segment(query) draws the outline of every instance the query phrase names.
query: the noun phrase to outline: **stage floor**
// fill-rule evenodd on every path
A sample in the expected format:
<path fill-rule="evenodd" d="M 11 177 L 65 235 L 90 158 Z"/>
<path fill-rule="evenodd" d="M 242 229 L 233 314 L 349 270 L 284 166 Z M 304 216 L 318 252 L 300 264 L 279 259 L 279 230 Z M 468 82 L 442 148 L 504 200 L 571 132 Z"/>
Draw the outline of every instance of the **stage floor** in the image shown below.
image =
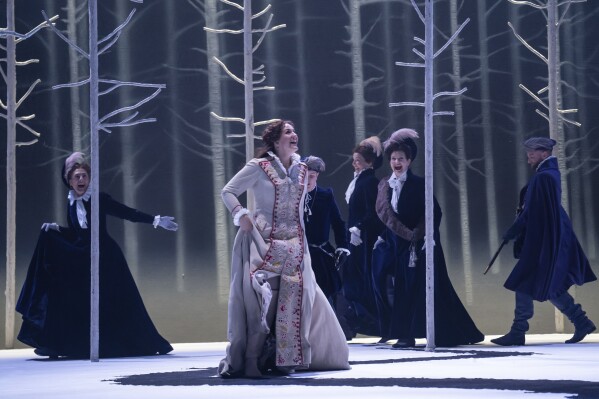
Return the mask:
<path fill-rule="evenodd" d="M 527 335 L 527 346 L 503 348 L 492 344 L 488 340 L 496 336 L 488 336 L 482 344 L 448 349 L 438 348 L 433 352 L 424 352 L 424 346 L 412 350 L 392 349 L 390 345 L 375 345 L 376 339 L 356 339 L 350 343 L 351 370 L 326 372 L 299 372 L 287 377 L 269 377 L 258 379 L 222 379 L 215 376 L 217 366 L 225 351 L 225 343 L 174 344 L 174 350 L 170 355 L 152 357 L 103 359 L 96 363 L 85 360 L 49 360 L 36 356 L 31 349 L 0 350 L 0 399 L 33 398 L 55 399 L 74 398 L 80 399 L 91 398 L 113 399 L 130 398 L 174 398 L 259 399 L 322 398 L 330 399 L 373 398 L 578 398 L 599 399 L 599 334 L 590 335 L 580 344 L 563 344 L 570 334 L 547 334 L 542 335 Z"/>

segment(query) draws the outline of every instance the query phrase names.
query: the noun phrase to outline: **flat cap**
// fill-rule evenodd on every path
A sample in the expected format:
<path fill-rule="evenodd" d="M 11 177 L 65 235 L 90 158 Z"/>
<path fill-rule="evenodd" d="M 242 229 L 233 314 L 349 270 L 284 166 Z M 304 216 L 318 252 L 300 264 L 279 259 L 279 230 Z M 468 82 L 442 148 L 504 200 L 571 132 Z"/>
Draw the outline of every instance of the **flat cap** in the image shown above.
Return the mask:
<path fill-rule="evenodd" d="M 553 147 L 556 145 L 556 141 L 552 139 L 544 137 L 531 137 L 523 142 L 523 146 L 524 146 L 526 150 L 543 150 L 552 151 Z"/>
<path fill-rule="evenodd" d="M 314 171 L 320 173 L 325 171 L 325 165 L 324 161 L 320 158 L 315 156 L 310 155 L 302 160 L 307 165 L 308 169 L 309 170 Z"/>

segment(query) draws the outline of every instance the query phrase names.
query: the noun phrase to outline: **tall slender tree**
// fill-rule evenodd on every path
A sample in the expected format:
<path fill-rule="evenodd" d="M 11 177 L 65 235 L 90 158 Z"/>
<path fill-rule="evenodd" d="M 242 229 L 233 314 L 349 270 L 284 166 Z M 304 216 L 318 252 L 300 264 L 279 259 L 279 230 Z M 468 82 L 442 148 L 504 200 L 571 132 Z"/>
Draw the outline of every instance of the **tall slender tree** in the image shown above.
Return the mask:
<path fill-rule="evenodd" d="M 587 2 L 584 0 L 546 0 L 544 3 L 540 1 L 536 3 L 519 0 L 507 0 L 516 5 L 530 6 L 542 12 L 546 20 L 547 38 L 547 51 L 546 56 L 529 44 L 515 29 L 512 24 L 507 22 L 518 40 L 547 65 L 547 85 L 535 93 L 521 83 L 520 87 L 545 109 L 544 110 L 536 109 L 537 113 L 548 121 L 550 137 L 557 141 L 557 147 L 558 165 L 561 171 L 562 204 L 565 209 L 569 209 L 568 160 L 566 150 L 567 143 L 564 132 L 564 122 L 579 127 L 579 122 L 566 117 L 565 114 L 576 113 L 577 109 L 562 109 L 562 83 L 561 73 L 562 61 L 560 56 L 559 37 L 559 30 L 570 7 L 575 3 Z M 555 324 L 557 332 L 563 332 L 564 328 L 563 314 L 555 308 Z"/>
<path fill-rule="evenodd" d="M 6 348 L 12 348 L 14 344 L 15 306 L 15 283 L 16 249 L 16 150 L 19 146 L 28 146 L 36 143 L 40 134 L 27 123 L 35 117 L 35 114 L 18 116 L 18 109 L 42 80 L 36 79 L 19 98 L 17 91 L 17 68 L 39 62 L 38 58 L 21 61 L 17 60 L 16 49 L 17 44 L 31 37 L 40 30 L 52 24 L 58 17 L 47 18 L 47 20 L 25 34 L 17 33 L 15 23 L 15 0 L 7 0 L 6 5 L 7 24 L 6 28 L 0 30 L 0 38 L 6 39 L 6 44 L 1 47 L 6 53 L 5 61 L 6 69 L 0 66 L 0 72 L 6 85 L 6 101 L 0 100 L 0 116 L 6 120 L 7 147 L 6 162 L 6 181 L 7 185 L 6 214 L 6 276 L 5 303 L 6 307 L 5 316 L 5 344 Z M 17 126 L 33 135 L 33 139 L 22 141 L 17 141 Z"/>
<path fill-rule="evenodd" d="M 221 2 L 243 12 L 243 27 L 237 30 L 229 29 L 218 29 L 210 27 L 204 27 L 206 31 L 214 33 L 239 34 L 243 35 L 243 78 L 241 78 L 228 68 L 224 62 L 218 57 L 212 58 L 225 72 L 231 78 L 242 85 L 244 89 L 244 117 L 227 117 L 211 112 L 213 116 L 219 120 L 243 123 L 245 127 L 245 135 L 232 135 L 228 137 L 245 137 L 245 152 L 247 162 L 254 157 L 254 140 L 260 139 L 254 135 L 254 127 L 272 122 L 273 120 L 254 121 L 254 91 L 261 90 L 274 90 L 274 86 L 259 85 L 266 80 L 265 76 L 255 80 L 254 75 L 264 75 L 264 64 L 254 69 L 253 64 L 253 54 L 259 48 L 267 33 L 286 27 L 285 23 L 271 27 L 273 16 L 272 12 L 269 16 L 267 21 L 262 28 L 254 28 L 251 21 L 268 13 L 272 6 L 268 5 L 256 14 L 252 14 L 252 0 L 244 0 L 242 5 L 228 0 L 220 0 Z M 253 196 L 248 192 L 248 207 L 253 210 Z M 254 32 L 260 35 L 255 44 L 253 38 Z"/>
<path fill-rule="evenodd" d="M 152 84 L 111 79 L 100 78 L 99 57 L 112 47 L 118 40 L 135 13 L 136 9 L 132 9 L 126 19 L 109 34 L 100 39 L 98 31 L 98 13 L 97 0 L 88 0 L 89 40 L 88 52 L 83 49 L 54 26 L 50 25 L 56 34 L 81 55 L 89 60 L 89 77 L 79 81 L 55 86 L 55 88 L 89 86 L 91 168 L 91 230 L 91 282 L 90 337 L 90 360 L 96 363 L 99 359 L 99 261 L 100 254 L 99 242 L 99 131 L 111 133 L 113 128 L 131 126 L 143 123 L 154 122 L 156 118 L 140 118 L 137 109 L 155 97 L 166 87 L 162 84 Z M 151 94 L 133 104 L 129 104 L 100 116 L 99 103 L 101 97 L 121 88 L 133 86 L 152 90 Z M 41 11 L 47 23 L 51 23 L 45 12 Z M 142 3 L 144 0 L 129 0 L 135 3 Z"/>
<path fill-rule="evenodd" d="M 435 92 L 433 85 L 435 76 L 434 61 L 446 48 L 452 44 L 469 20 L 468 18 L 458 27 L 450 38 L 439 49 L 435 50 L 434 43 L 434 33 L 436 28 L 434 24 L 434 8 L 433 0 L 424 0 L 424 14 L 415 1 L 411 0 L 412 5 L 424 27 L 424 38 L 414 37 L 415 41 L 424 47 L 424 52 L 413 47 L 413 52 L 422 60 L 418 62 L 395 62 L 399 66 L 424 68 L 424 82 L 425 86 L 423 102 L 398 102 L 388 104 L 392 106 L 416 106 L 424 108 L 425 170 L 425 223 L 426 277 L 426 312 L 427 326 L 426 330 L 427 342 L 426 351 L 434 351 L 435 347 L 434 318 L 434 241 L 433 237 L 434 225 L 433 188 L 433 116 L 454 115 L 453 111 L 434 111 L 434 100 L 447 96 L 458 96 L 465 92 L 466 88 L 455 91 L 447 91 Z"/>
<path fill-rule="evenodd" d="M 487 11 L 487 1 L 477 2 L 477 20 L 479 39 L 480 65 L 481 109 L 484 155 L 484 162 L 486 205 L 487 220 L 488 226 L 488 238 L 489 250 L 493 251 L 499 242 L 499 231 L 498 214 L 497 195 L 494 176 L 495 176 L 495 153 L 493 149 L 493 140 L 494 138 L 491 111 L 491 99 L 489 53 L 487 37 L 488 37 L 487 20 L 488 16 Z"/>
<path fill-rule="evenodd" d="M 73 151 L 85 151 L 89 146 L 89 142 L 83 138 L 82 121 L 82 116 L 83 112 L 81 99 L 82 95 L 79 90 L 70 90 L 71 109 L 70 116 L 71 116 L 72 148 Z M 86 29 L 77 29 L 87 25 L 86 16 L 86 6 L 85 2 L 81 2 L 77 3 L 76 0 L 67 0 L 66 13 L 66 35 L 70 38 L 76 38 L 83 39 L 80 37 Z M 69 48 L 69 69 L 70 81 L 79 81 L 82 75 L 80 63 L 82 62 L 80 54 L 79 55 L 75 49 Z"/>
<path fill-rule="evenodd" d="M 525 38 L 521 37 L 512 24 L 507 22 L 516 37 L 522 44 L 547 65 L 547 85 L 534 92 L 523 84 L 519 85 L 528 95 L 541 105 L 542 109 L 537 108 L 536 112 L 548 121 L 550 137 L 557 141 L 558 166 L 563 172 L 561 176 L 562 190 L 562 203 L 565 209 L 569 209 L 567 166 L 566 142 L 563 132 L 563 122 L 576 126 L 581 126 L 578 122 L 565 116 L 566 114 L 578 112 L 576 109 L 564 109 L 560 106 L 561 98 L 561 74 L 562 60 L 560 60 L 559 43 L 559 30 L 569 9 L 576 3 L 586 2 L 586 0 L 550 0 L 534 3 L 529 1 L 515 0 L 507 0 L 512 4 L 533 7 L 543 13 L 546 21 L 547 37 L 547 51 L 545 56 L 527 42 Z"/>

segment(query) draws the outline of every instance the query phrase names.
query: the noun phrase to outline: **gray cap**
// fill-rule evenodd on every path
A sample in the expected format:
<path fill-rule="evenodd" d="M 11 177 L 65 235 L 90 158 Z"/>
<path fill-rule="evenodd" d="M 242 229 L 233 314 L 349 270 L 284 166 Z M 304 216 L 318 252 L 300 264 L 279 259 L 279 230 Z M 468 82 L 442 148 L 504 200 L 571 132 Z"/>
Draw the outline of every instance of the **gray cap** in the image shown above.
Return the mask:
<path fill-rule="evenodd" d="M 320 158 L 315 156 L 307 156 L 303 161 L 307 166 L 309 171 L 310 170 L 320 173 L 324 171 L 325 171 L 325 165 L 324 161 Z"/>
<path fill-rule="evenodd" d="M 544 137 L 532 137 L 522 142 L 525 149 L 530 151 L 535 150 L 541 150 L 552 151 L 553 147 L 556 145 L 556 141 L 552 139 Z"/>

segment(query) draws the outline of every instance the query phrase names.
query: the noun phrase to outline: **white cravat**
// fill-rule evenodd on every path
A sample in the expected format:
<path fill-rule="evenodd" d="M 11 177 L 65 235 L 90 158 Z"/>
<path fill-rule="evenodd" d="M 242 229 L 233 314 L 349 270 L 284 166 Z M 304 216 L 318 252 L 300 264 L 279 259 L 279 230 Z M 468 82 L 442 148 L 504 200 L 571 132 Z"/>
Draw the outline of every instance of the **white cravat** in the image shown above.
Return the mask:
<path fill-rule="evenodd" d="M 394 172 L 388 181 L 389 186 L 393 189 L 392 193 L 391 204 L 393 209 L 397 214 L 397 206 L 403 185 L 407 178 L 407 171 L 402 174 L 403 175 L 397 177 Z"/>
<path fill-rule="evenodd" d="M 354 172 L 354 177 L 352 181 L 350 183 L 345 193 L 345 199 L 348 204 L 355 188 L 356 181 L 363 170 L 361 170 L 357 172 Z"/>
<path fill-rule="evenodd" d="M 76 193 L 72 190 L 69 190 L 68 197 L 69 202 L 71 206 L 76 202 L 76 211 L 79 224 L 82 229 L 87 229 L 87 212 L 83 203 L 83 201 L 88 202 L 91 196 L 91 187 L 88 187 L 85 193 L 81 197 L 77 197 Z"/>

